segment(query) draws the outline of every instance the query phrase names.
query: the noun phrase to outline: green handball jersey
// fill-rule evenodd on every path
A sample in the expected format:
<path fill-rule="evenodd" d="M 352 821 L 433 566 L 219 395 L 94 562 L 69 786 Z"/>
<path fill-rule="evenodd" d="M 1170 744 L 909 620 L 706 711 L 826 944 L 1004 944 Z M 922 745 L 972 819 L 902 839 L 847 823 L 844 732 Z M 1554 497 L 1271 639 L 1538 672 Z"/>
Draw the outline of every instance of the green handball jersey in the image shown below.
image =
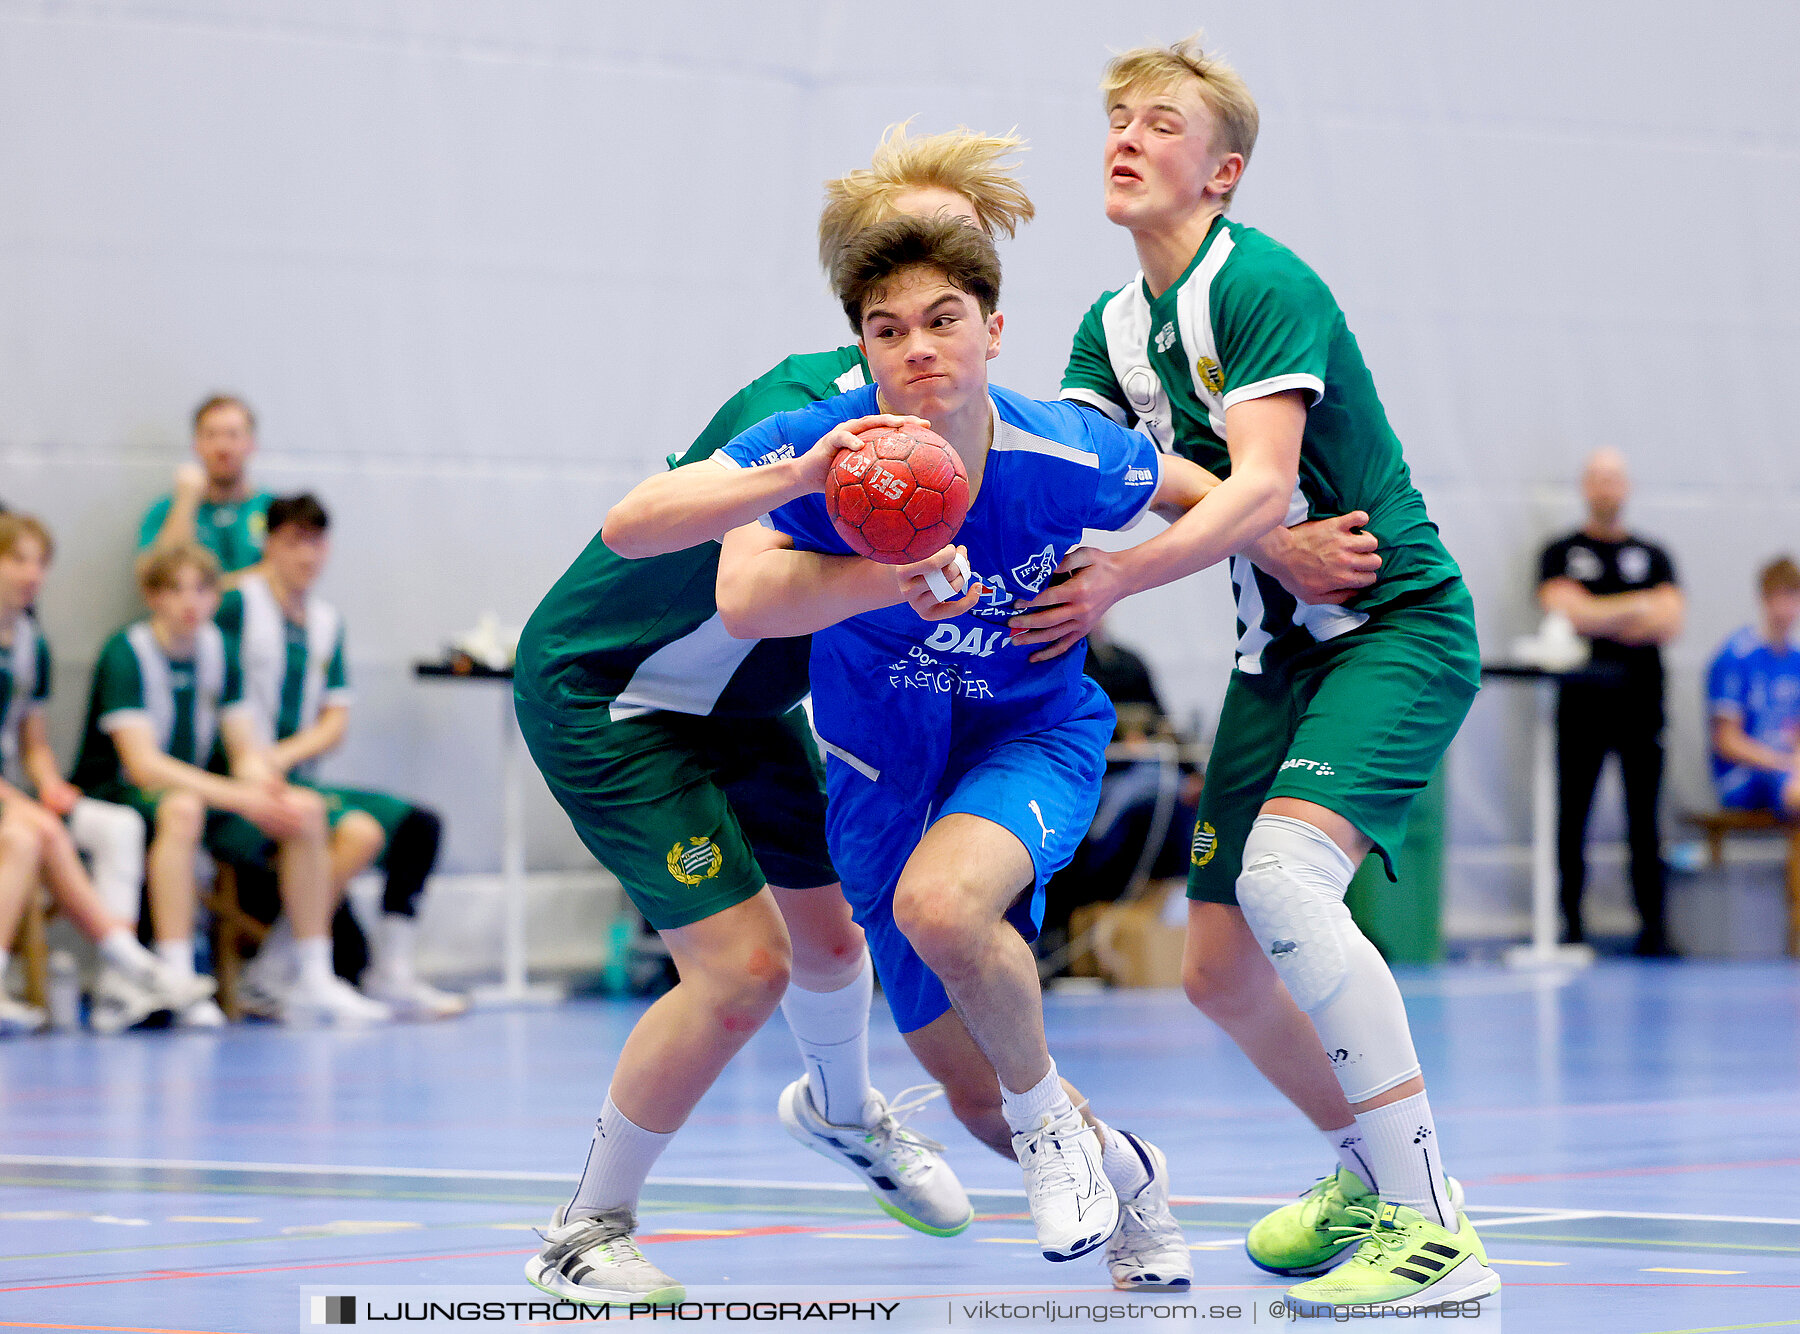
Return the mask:
<path fill-rule="evenodd" d="M 345 661 L 345 625 L 334 605 L 308 594 L 301 621 L 290 620 L 262 574 L 253 570 L 242 576 L 237 587 L 224 594 L 215 618 L 242 673 L 244 701 L 251 707 L 260 741 L 267 746 L 313 726 L 326 706 L 348 706 L 351 700 Z"/>
<path fill-rule="evenodd" d="M 267 529 L 267 511 L 274 497 L 268 492 L 258 492 L 240 502 L 221 504 L 203 502 L 198 508 L 195 519 L 196 539 L 218 558 L 223 572 L 230 574 L 248 567 L 260 560 Z M 151 505 L 140 525 L 139 550 L 152 546 L 167 517 L 174 497 L 166 494 Z"/>
<path fill-rule="evenodd" d="M 51 657 L 48 645 L 29 612 L 21 612 L 14 618 L 10 642 L 0 645 L 0 776 L 16 784 L 24 781 L 20 766 L 21 746 L 21 725 L 25 717 L 45 707 L 51 691 Z"/>
<path fill-rule="evenodd" d="M 1179 281 L 1152 299 L 1142 276 L 1097 301 L 1081 322 L 1064 379 L 1062 395 L 1150 433 L 1163 450 L 1178 452 L 1218 475 L 1229 474 L 1225 413 L 1234 404 L 1288 390 L 1301 389 L 1309 399 L 1296 487 L 1285 522 L 1292 524 L 1365 510 L 1383 562 L 1377 582 L 1343 607 L 1299 603 L 1275 580 L 1239 555 L 1230 562 L 1238 618 L 1237 666 L 1251 675 L 1275 668 L 1304 648 L 1351 631 L 1389 607 L 1403 605 L 1460 574 L 1425 509 L 1352 333 L 1327 285 L 1291 251 L 1254 229 L 1219 217 Z"/>
<path fill-rule="evenodd" d="M 149 723 L 156 746 L 170 757 L 203 768 L 209 767 L 218 738 L 220 720 L 226 713 L 243 707 L 241 671 L 219 628 L 209 622 L 199 629 L 191 657 L 171 658 L 154 635 L 148 619 L 117 632 L 106 642 L 96 665 L 83 738 L 73 778 L 74 784 L 101 798 L 130 785 L 111 735 L 124 724 Z"/>
<path fill-rule="evenodd" d="M 725 632 L 715 603 L 720 544 L 711 540 L 689 549 L 640 560 L 620 558 L 597 535 L 533 612 L 518 648 L 520 685 L 547 704 L 610 702 L 610 716 L 616 720 L 660 710 L 699 716 L 778 718 L 808 694 L 809 637 L 738 641 Z M 748 427 L 776 413 L 792 410 L 869 384 L 867 366 L 858 349 L 852 345 L 829 352 L 791 356 L 725 403 L 685 454 L 668 459 L 672 467 L 705 459 Z"/>

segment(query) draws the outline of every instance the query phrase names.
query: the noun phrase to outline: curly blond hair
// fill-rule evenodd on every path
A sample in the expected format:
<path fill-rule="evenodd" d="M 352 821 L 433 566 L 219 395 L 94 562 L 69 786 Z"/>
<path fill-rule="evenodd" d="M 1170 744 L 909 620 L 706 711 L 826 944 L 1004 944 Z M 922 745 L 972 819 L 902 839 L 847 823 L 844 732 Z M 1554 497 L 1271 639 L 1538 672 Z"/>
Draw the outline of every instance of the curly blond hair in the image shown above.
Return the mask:
<path fill-rule="evenodd" d="M 830 274 L 842 249 L 859 232 L 895 217 L 894 200 L 912 190 L 936 187 L 958 194 L 970 201 L 984 231 L 1014 236 L 1019 226 L 1035 217 L 1034 204 L 1012 173 L 1015 166 L 1000 159 L 1024 148 L 1024 140 L 1014 133 L 998 136 L 983 135 L 964 128 L 916 138 L 908 136 L 908 121 L 888 127 L 868 167 L 825 182 L 825 202 L 819 225 L 819 256 L 822 267 Z"/>

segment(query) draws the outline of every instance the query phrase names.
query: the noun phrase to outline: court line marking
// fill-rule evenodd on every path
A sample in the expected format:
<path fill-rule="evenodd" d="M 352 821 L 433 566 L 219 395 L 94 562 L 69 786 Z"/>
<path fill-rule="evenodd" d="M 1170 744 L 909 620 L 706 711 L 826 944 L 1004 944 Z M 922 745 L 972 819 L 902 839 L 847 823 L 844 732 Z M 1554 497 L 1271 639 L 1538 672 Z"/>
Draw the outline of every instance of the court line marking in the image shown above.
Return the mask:
<path fill-rule="evenodd" d="M 0 1320 L 0 1329 L 85 1329 L 112 1330 L 112 1334 L 229 1334 L 228 1330 L 208 1329 L 145 1329 L 140 1325 L 50 1325 L 42 1321 L 20 1320 Z"/>
<path fill-rule="evenodd" d="M 1672 1267 L 1647 1267 L 1639 1271 L 1649 1273 L 1666 1273 L 1689 1274 L 1711 1276 L 1736 1276 L 1745 1274 L 1749 1271 Z"/>
<path fill-rule="evenodd" d="M 1734 1331 L 1738 1331 L 1800 1325 L 1800 1320 L 1782 1320 L 1742 1325 L 1712 1327 L 1654 1332 L 1654 1334 L 1730 1334 Z"/>
<path fill-rule="evenodd" d="M 397 1177 L 569 1183 L 577 1180 L 577 1174 L 473 1169 L 402 1168 L 361 1165 L 307 1164 L 34 1155 L 0 1155 L 0 1165 L 205 1170 L 232 1173 L 262 1172 L 295 1175 L 335 1174 L 370 1177 Z M 1469 1214 L 1525 1214 L 1544 1221 L 1606 1218 L 1800 1226 L 1800 1218 L 1603 1210 L 1570 1210 L 1522 1205 L 1465 1207 Z M 650 1186 L 760 1189 L 783 1193 L 820 1191 L 866 1195 L 867 1186 L 848 1182 L 804 1182 L 706 1177 L 651 1177 Z M 1172 1204 L 1287 1204 L 1291 1196 L 1173 1196 Z M 1670 1169 L 1619 1169 L 1626 1173 L 1800 1164 L 1800 1158 L 1756 1163 L 1701 1165 Z M 976 1188 L 976 1195 L 1024 1198 L 1022 1188 Z M 1506 1225 L 1508 1220 L 1481 1219 L 1486 1226 Z M 1525 1179 L 1560 1179 L 1551 1176 Z"/>

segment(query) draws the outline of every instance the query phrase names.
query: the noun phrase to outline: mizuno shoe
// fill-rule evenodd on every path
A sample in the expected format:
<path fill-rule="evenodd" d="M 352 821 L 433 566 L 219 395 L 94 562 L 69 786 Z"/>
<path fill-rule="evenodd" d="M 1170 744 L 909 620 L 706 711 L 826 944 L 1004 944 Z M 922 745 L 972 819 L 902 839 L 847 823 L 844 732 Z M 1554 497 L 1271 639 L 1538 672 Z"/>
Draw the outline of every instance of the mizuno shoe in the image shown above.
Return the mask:
<path fill-rule="evenodd" d="M 1245 1250 L 1254 1265 L 1268 1272 L 1293 1277 L 1321 1274 L 1347 1255 L 1355 1241 L 1343 1226 L 1352 1222 L 1350 1210 L 1353 1206 L 1375 1207 L 1377 1198 L 1354 1172 L 1340 1166 L 1334 1173 L 1320 1179 L 1298 1201 L 1275 1210 L 1254 1224 L 1246 1237 Z M 1464 1199 L 1462 1187 L 1454 1177 L 1445 1177 L 1453 1209 L 1461 1210 Z"/>
<path fill-rule="evenodd" d="M 1012 1147 L 1022 1166 L 1028 1205 L 1045 1258 L 1057 1263 L 1083 1256 L 1105 1243 L 1119 1226 L 1119 1198 L 1104 1174 L 1098 1132 L 1072 1109 L 1059 1119 L 1046 1113 L 1038 1126 L 1012 1135 Z"/>
<path fill-rule="evenodd" d="M 787 1087 L 779 1099 L 779 1115 L 784 1126 L 799 1143 L 853 1170 L 868 1183 L 870 1192 L 882 1210 L 905 1225 L 934 1236 L 954 1236 L 965 1230 L 973 1220 L 972 1205 L 954 1172 L 942 1157 L 943 1145 L 904 1126 L 906 1117 L 943 1092 L 936 1084 L 905 1089 L 891 1105 L 872 1092 L 870 1121 L 862 1125 L 839 1125 L 826 1121 L 817 1111 L 804 1076 Z"/>
<path fill-rule="evenodd" d="M 1120 1225 L 1106 1245 L 1105 1258 L 1115 1289 L 1187 1292 L 1191 1287 L 1193 1269 L 1191 1252 L 1170 1207 L 1165 1156 L 1159 1149 L 1129 1132 L 1112 1130 L 1137 1152 L 1150 1179 L 1129 1199 L 1120 1199 Z"/>
<path fill-rule="evenodd" d="M 1467 1217 L 1458 1214 L 1459 1231 L 1453 1234 L 1410 1207 L 1377 1201 L 1349 1206 L 1350 1220 L 1339 1228 L 1357 1248 L 1351 1258 L 1328 1273 L 1293 1287 L 1286 1292 L 1290 1313 L 1302 1316 L 1330 1314 L 1332 1308 L 1350 1305 L 1383 1305 L 1414 1309 L 1478 1299 L 1499 1292 L 1501 1280 L 1488 1264 L 1484 1249 Z"/>

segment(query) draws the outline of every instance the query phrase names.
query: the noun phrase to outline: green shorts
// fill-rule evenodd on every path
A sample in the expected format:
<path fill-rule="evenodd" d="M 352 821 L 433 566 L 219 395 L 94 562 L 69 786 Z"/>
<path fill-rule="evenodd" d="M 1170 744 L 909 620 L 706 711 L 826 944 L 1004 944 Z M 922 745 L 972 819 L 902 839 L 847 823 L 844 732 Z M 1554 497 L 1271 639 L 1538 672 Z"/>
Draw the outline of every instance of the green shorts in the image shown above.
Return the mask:
<path fill-rule="evenodd" d="M 1225 698 L 1197 815 L 1190 860 L 1189 898 L 1234 905 L 1244 843 L 1262 806 L 1273 797 L 1291 797 L 1317 803 L 1346 818 L 1371 841 L 1393 880 L 1393 856 L 1403 842 L 1410 805 L 1429 780 L 1459 729 L 1479 686 L 1479 654 L 1469 594 L 1459 578 L 1432 590 L 1420 601 L 1384 611 L 1358 629 L 1302 652 L 1272 672 L 1256 675 L 1233 671 Z"/>
<path fill-rule="evenodd" d="M 329 826 L 334 829 L 344 817 L 354 811 L 369 815 L 380 825 L 384 836 L 383 851 L 374 864 L 378 869 L 384 865 L 387 847 L 399 825 L 415 807 L 402 798 L 377 791 L 324 785 L 297 778 L 295 784 L 318 792 L 325 799 Z M 216 856 L 240 865 L 261 865 L 269 862 L 275 854 L 276 841 L 251 822 L 235 814 L 215 813 L 209 818 L 206 840 L 207 847 Z"/>
<path fill-rule="evenodd" d="M 523 737 L 544 778 L 590 852 L 616 876 L 651 927 L 661 930 L 690 925 L 755 896 L 765 884 L 801 889 L 830 884 L 838 879 L 825 847 L 824 767 L 809 723 L 801 707 L 777 718 L 723 718 L 659 711 L 613 720 L 604 701 L 558 706 L 545 704 L 520 683 L 514 697 Z"/>
<path fill-rule="evenodd" d="M 99 785 L 86 794 L 96 800 L 131 807 L 143 820 L 150 839 L 155 837 L 157 809 L 164 792 L 143 789 L 121 779 Z M 227 813 L 208 808 L 201 844 L 216 855 L 224 855 L 215 844 L 230 817 Z"/>

